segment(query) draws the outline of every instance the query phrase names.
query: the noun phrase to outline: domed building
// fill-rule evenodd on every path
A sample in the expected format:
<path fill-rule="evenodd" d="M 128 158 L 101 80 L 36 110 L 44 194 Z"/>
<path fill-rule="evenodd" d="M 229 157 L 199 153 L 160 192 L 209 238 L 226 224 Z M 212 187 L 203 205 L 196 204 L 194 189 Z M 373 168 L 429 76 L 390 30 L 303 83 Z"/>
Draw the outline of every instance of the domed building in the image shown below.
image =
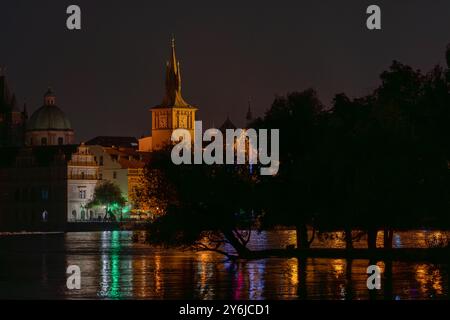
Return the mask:
<path fill-rule="evenodd" d="M 56 96 L 50 88 L 44 96 L 44 105 L 33 113 L 27 124 L 26 133 L 26 144 L 30 146 L 42 146 L 63 145 L 74 144 L 74 131 L 69 120 L 61 109 L 56 104 Z"/>

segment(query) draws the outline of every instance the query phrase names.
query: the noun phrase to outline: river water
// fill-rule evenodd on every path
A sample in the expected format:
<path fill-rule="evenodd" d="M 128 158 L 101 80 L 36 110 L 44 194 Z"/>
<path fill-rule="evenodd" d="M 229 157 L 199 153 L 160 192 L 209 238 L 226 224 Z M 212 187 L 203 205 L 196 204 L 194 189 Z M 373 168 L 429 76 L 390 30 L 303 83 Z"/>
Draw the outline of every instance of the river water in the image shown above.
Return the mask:
<path fill-rule="evenodd" d="M 381 290 L 368 290 L 366 285 L 368 260 L 323 259 L 313 258 L 303 260 L 280 258 L 272 258 L 232 263 L 219 254 L 210 252 L 195 252 L 156 247 L 133 241 L 133 232 L 121 231 L 101 232 L 71 233 L 56 235 L 36 235 L 0 236 L 0 299 L 7 299 L 259 299 L 409 299 L 448 299 L 450 266 L 425 262 L 377 262 L 383 272 Z M 279 248 L 295 244 L 295 231 L 271 231 L 253 235 L 250 245 L 253 249 Z M 394 234 L 394 247 L 429 247 L 430 239 L 439 238 L 442 232 L 410 231 Z M 72 265 L 80 266 L 81 273 L 81 290 L 68 290 L 66 269 Z M 312 247 L 342 247 L 345 243 L 338 237 L 334 236 L 315 240 Z M 363 248 L 366 242 L 362 239 L 354 245 Z M 385 267 L 392 271 L 392 277 L 386 276 Z"/>

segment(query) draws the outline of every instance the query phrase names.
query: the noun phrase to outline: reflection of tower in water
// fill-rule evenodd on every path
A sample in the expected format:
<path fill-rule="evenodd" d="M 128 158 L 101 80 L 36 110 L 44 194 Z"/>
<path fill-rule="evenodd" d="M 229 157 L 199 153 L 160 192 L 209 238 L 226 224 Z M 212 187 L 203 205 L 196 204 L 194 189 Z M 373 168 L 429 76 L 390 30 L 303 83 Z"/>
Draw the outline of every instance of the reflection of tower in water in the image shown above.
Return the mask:
<path fill-rule="evenodd" d="M 213 299 L 215 295 L 215 289 L 212 285 L 215 276 L 213 258 L 211 252 L 200 252 L 198 255 L 197 267 L 197 271 L 196 273 L 199 278 L 195 280 L 197 280 L 197 288 L 196 293 L 200 299 Z"/>

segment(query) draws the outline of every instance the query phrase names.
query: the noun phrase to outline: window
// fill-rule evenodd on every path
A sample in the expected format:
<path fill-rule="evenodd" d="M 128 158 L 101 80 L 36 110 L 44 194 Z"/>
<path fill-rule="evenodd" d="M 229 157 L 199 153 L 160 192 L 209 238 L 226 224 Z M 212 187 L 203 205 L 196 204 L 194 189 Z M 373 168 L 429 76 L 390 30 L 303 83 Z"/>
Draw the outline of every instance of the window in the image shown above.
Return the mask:
<path fill-rule="evenodd" d="M 103 180 L 103 175 L 101 172 L 99 175 L 99 180 Z"/>
<path fill-rule="evenodd" d="M 82 199 L 86 199 L 86 190 L 79 190 L 79 198 Z"/>
<path fill-rule="evenodd" d="M 104 164 L 104 160 L 103 156 L 100 156 L 100 166 L 103 166 Z"/>
<path fill-rule="evenodd" d="M 113 173 L 113 179 L 117 179 L 117 173 L 115 170 Z"/>
<path fill-rule="evenodd" d="M 63 137 L 59 137 L 58 140 L 58 145 L 63 145 L 64 143 L 64 138 Z"/>
<path fill-rule="evenodd" d="M 43 188 L 42 190 L 41 188 L 41 199 L 45 201 L 49 199 L 49 190 L 47 188 Z"/>
<path fill-rule="evenodd" d="M 48 138 L 45 137 L 41 138 L 41 144 L 42 146 L 46 146 L 47 144 L 47 139 Z"/>

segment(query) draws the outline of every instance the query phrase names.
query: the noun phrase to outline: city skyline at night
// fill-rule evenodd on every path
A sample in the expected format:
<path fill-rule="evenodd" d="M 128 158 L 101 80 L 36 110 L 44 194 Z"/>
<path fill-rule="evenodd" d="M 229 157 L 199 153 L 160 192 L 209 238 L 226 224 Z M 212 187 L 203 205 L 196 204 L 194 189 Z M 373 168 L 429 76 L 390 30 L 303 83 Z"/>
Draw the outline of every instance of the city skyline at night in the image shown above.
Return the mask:
<path fill-rule="evenodd" d="M 396 300 L 450 300 L 450 7 L 449 0 L 388 0 L 308 1 L 183 1 L 157 2 L 133 0 L 126 3 L 103 0 L 1 0 L 0 19 L 0 300 L 142 300 L 146 314 L 175 318 L 280 318 L 281 311 L 298 316 L 317 315 L 324 309 L 341 314 L 339 307 L 328 308 L 326 300 L 347 300 L 349 309 L 368 299 L 363 311 L 376 310 L 381 318 L 387 317 L 376 304 L 383 300 L 400 307 Z M 116 307 L 129 311 L 121 304 L 113 303 L 99 309 L 103 317 Z M 310 300 L 321 300 L 311 313 L 304 310 Z M 342 315 L 366 316 L 353 310 Z"/>
<path fill-rule="evenodd" d="M 228 116 L 239 127 L 244 126 L 249 97 L 255 116 L 262 116 L 277 95 L 313 87 L 325 105 L 330 106 L 335 94 L 343 92 L 355 97 L 370 93 L 380 83 L 376 76 L 395 59 L 422 70 L 427 70 L 437 63 L 444 63 L 443 51 L 448 40 L 442 31 L 450 28 L 449 21 L 445 17 L 449 4 L 442 0 L 429 5 L 421 1 L 390 3 L 384 0 L 378 3 L 383 9 L 383 30 L 370 31 L 365 28 L 367 3 L 356 1 L 343 7 L 332 1 L 322 1 L 316 4 L 287 1 L 282 5 L 248 2 L 223 5 L 200 3 L 194 5 L 183 3 L 159 4 L 137 1 L 131 6 L 123 6 L 102 1 L 78 1 L 82 9 L 83 29 L 69 32 L 65 26 L 67 1 L 55 2 L 48 0 L 41 2 L 17 1 L 5 3 L 0 15 L 0 32 L 7 49 L 0 52 L 0 63 L 7 67 L 7 75 L 20 103 L 26 102 L 31 113 L 41 105 L 42 90 L 50 86 L 57 92 L 60 102 L 78 132 L 77 142 L 85 141 L 98 135 L 141 136 L 149 134 L 150 113 L 148 109 L 159 102 L 164 91 L 163 83 L 164 67 L 171 35 L 175 34 L 178 45 L 178 54 L 182 65 L 186 99 L 202 107 L 197 116 L 209 127 L 219 127 Z M 103 119 L 100 125 L 96 119 Z"/>

